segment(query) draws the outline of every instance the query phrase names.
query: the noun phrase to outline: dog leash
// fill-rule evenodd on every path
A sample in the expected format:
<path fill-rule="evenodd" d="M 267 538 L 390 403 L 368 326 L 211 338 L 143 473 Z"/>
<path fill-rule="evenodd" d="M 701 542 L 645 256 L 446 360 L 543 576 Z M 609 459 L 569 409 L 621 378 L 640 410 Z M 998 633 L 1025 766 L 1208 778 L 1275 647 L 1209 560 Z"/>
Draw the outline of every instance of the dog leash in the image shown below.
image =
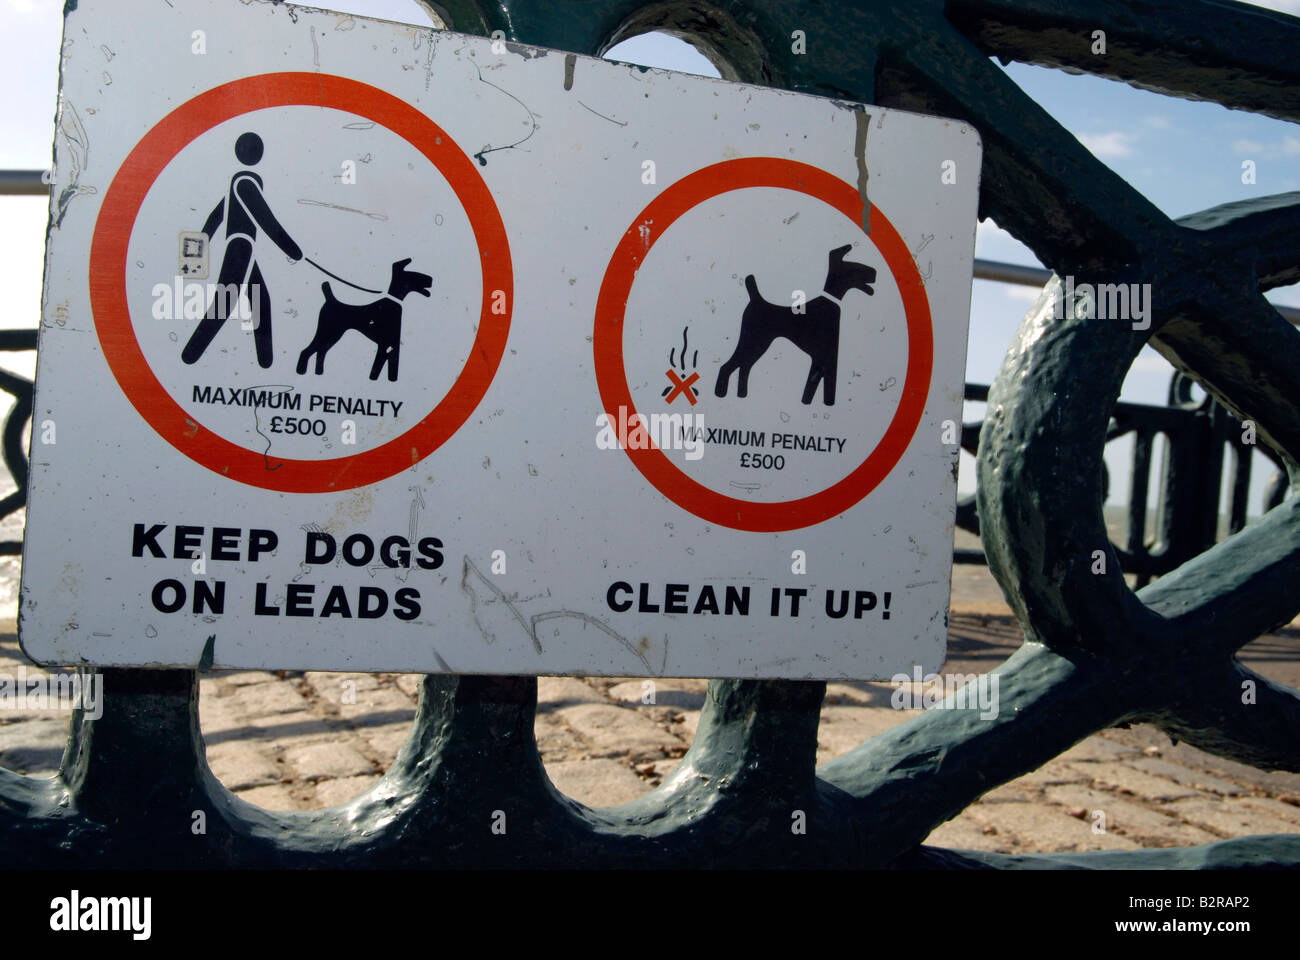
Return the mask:
<path fill-rule="evenodd" d="M 357 290 L 374 294 L 383 294 L 385 291 L 366 288 L 349 281 L 328 270 L 310 258 L 304 255 L 303 259 L 321 272 L 342 283 Z"/>

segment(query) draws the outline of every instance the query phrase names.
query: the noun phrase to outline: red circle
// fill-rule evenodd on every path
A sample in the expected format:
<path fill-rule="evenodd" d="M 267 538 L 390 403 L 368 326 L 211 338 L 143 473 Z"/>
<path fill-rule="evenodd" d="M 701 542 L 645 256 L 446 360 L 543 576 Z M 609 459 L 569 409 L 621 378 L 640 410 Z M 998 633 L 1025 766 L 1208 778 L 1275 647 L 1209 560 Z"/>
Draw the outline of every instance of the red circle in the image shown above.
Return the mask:
<path fill-rule="evenodd" d="M 378 88 L 346 78 L 318 73 L 284 72 L 241 78 L 200 94 L 175 109 L 151 129 L 128 155 L 110 186 L 97 219 L 91 246 L 89 273 L 92 314 L 104 355 L 121 388 L 141 416 L 169 443 L 188 458 L 226 477 L 261 488 L 285 492 L 310 493 L 351 489 L 385 479 L 429 456 L 462 426 L 484 396 L 502 359 L 509 331 L 512 296 L 512 267 L 506 232 L 493 197 L 472 162 L 436 123 L 412 106 Z M 346 457 L 317 460 L 280 459 L 274 468 L 263 454 L 238 446 L 201 425 L 170 396 L 149 367 L 134 332 L 127 301 L 126 280 L 128 245 L 141 205 L 159 174 L 185 146 L 215 125 L 249 112 L 278 106 L 315 106 L 344 110 L 377 123 L 406 140 L 434 164 L 452 188 L 468 217 L 482 260 L 483 299 L 477 335 L 466 364 L 448 393 L 431 412 L 404 434 L 376 448 Z M 506 313 L 493 314 L 491 308 L 494 290 L 505 292 Z"/>
<path fill-rule="evenodd" d="M 933 336 L 928 297 L 911 253 L 893 225 L 875 205 L 870 206 L 870 239 L 882 255 L 899 288 L 905 311 L 909 345 L 909 359 L 899 406 L 879 443 L 859 466 L 831 487 L 797 500 L 756 504 L 721 494 L 689 477 L 656 446 L 625 450 L 635 466 L 660 493 L 701 519 L 734 529 L 761 532 L 792 530 L 816 524 L 841 513 L 859 502 L 886 477 L 902 456 L 919 426 L 929 392 L 933 361 Z M 635 276 L 654 244 L 678 218 L 702 202 L 732 190 L 769 186 L 801 192 L 831 205 L 861 229 L 863 202 L 857 189 L 817 167 L 791 160 L 760 157 L 725 161 L 700 169 L 676 182 L 645 207 L 626 232 L 612 256 L 598 296 L 593 342 L 597 384 L 607 414 L 617 422 L 619 406 L 625 407 L 629 422 L 636 410 L 627 381 L 623 357 L 623 319 Z"/>

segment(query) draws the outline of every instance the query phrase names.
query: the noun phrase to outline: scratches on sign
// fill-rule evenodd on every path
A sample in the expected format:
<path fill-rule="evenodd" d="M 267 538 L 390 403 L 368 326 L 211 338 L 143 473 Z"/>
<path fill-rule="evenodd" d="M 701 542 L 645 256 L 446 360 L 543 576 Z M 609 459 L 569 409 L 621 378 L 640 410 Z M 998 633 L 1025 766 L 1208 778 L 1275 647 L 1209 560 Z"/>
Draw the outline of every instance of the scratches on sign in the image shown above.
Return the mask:
<path fill-rule="evenodd" d="M 639 647 L 633 644 L 603 621 L 598 618 L 582 612 L 562 609 L 536 614 L 531 618 L 532 630 L 535 639 L 538 624 L 550 620 L 565 618 L 577 619 L 598 629 L 615 639 L 625 648 L 639 659 L 645 665 L 647 672 L 651 670 L 649 661 Z M 666 661 L 666 645 L 665 647 L 665 663 Z"/>
<path fill-rule="evenodd" d="M 505 593 L 488 579 L 473 562 L 467 554 L 463 559 L 463 565 L 461 589 L 470 597 L 471 614 L 485 641 L 490 644 L 495 641 L 497 635 L 486 627 L 479 615 L 480 598 L 471 581 L 471 577 L 481 583 L 492 596 L 483 600 L 484 603 L 500 602 L 506 607 L 532 641 L 536 653 L 542 654 L 542 647 L 529 623 Z"/>
<path fill-rule="evenodd" d="M 360 209 L 348 207 L 340 204 L 314 200 L 307 198 L 298 198 L 298 203 L 304 205 L 324 207 L 341 211 L 359 214 L 378 221 L 388 221 L 388 215 L 383 213 L 365 211 Z"/>
<path fill-rule="evenodd" d="M 562 619 L 573 619 L 596 628 L 616 641 L 643 664 L 648 672 L 653 672 L 645 652 L 602 620 L 584 612 L 566 609 L 540 612 L 529 618 L 524 615 L 513 601 L 483 573 L 467 554 L 463 559 L 461 590 L 470 598 L 471 614 L 485 641 L 490 644 L 496 641 L 497 635 L 480 617 L 481 610 L 494 602 L 503 604 L 531 642 L 536 653 L 540 655 L 543 651 L 539 636 L 539 625 L 545 622 Z M 479 585 L 487 591 L 488 596 L 480 596 Z"/>
<path fill-rule="evenodd" d="M 585 109 L 594 115 L 613 123 L 621 127 L 626 127 L 629 121 L 619 121 L 611 117 L 601 113 L 593 109 L 584 102 L 580 100 L 577 102 Z"/>
<path fill-rule="evenodd" d="M 854 151 L 858 168 L 858 189 L 863 204 L 862 213 L 862 228 L 865 233 L 870 234 L 870 202 L 868 198 L 868 187 L 869 173 L 866 161 L 867 136 L 870 128 L 870 115 L 863 110 L 857 109 L 855 113 L 856 126 Z"/>
<path fill-rule="evenodd" d="M 529 133 L 521 139 L 513 143 L 494 147 L 490 145 L 486 145 L 474 155 L 480 166 L 487 166 L 487 153 L 516 148 L 531 138 L 536 132 L 538 128 L 537 118 L 523 101 L 499 86 L 483 78 L 482 71 L 476 64 L 475 69 L 481 82 L 494 88 L 520 105 L 527 113 L 531 127 Z"/>
<path fill-rule="evenodd" d="M 77 196 L 97 193 L 97 187 L 81 186 L 80 179 L 89 164 L 89 139 L 76 108 L 70 100 L 63 96 L 60 103 L 56 140 L 61 149 L 55 159 L 55 170 L 61 169 L 65 161 L 70 169 L 69 182 L 60 193 L 57 202 L 57 215 L 54 226 L 60 228 L 71 201 Z"/>

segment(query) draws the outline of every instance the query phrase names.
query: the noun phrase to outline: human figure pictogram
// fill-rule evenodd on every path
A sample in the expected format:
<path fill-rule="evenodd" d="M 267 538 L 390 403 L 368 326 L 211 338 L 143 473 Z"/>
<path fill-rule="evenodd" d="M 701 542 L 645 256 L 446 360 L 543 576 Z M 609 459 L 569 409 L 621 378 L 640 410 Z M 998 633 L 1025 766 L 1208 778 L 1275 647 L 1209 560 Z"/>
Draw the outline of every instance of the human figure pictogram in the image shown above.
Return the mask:
<path fill-rule="evenodd" d="M 240 296 L 247 292 L 255 310 L 254 339 L 258 364 L 265 369 L 272 364 L 271 302 L 261 271 L 254 257 L 254 243 L 259 227 L 294 263 L 302 259 L 303 251 L 276 219 L 263 195 L 261 178 L 251 170 L 241 168 L 231 179 L 228 196 L 217 204 L 201 230 L 210 239 L 224 218 L 227 241 L 214 298 L 182 352 L 183 362 L 193 364 L 200 358 L 227 320 L 230 307 L 239 302 L 239 296 L 227 296 L 225 292 L 237 289 Z M 246 167 L 255 166 L 263 156 L 263 142 L 255 132 L 245 132 L 235 142 L 235 156 Z"/>

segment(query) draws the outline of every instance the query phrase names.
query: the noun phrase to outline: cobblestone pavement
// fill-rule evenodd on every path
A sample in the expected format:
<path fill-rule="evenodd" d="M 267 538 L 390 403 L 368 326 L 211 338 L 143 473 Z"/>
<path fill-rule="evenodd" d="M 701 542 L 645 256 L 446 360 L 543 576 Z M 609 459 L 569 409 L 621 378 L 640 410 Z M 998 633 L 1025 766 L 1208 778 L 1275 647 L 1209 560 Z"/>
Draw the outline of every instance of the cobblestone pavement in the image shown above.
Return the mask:
<path fill-rule="evenodd" d="M 1031 774 L 996 789 L 932 833 L 929 842 L 949 847 L 1007 852 L 1067 851 L 1189 845 L 1257 833 L 1300 833 L 1300 775 L 1262 772 L 1171 741 L 1153 728 L 1140 726 L 1093 735 Z M 313 809 L 342 803 L 372 786 L 395 756 L 413 720 L 418 676 L 383 674 L 217 672 L 201 680 L 200 717 L 212 769 L 226 786 L 248 801 L 273 810 Z M 707 683 L 701 680 L 658 680 L 653 704 L 644 704 L 642 679 L 541 678 L 536 736 L 549 775 L 560 790 L 585 803 L 602 807 L 626 802 L 657 786 L 688 748 L 698 723 Z M 823 763 L 913 715 L 889 706 L 893 687 L 886 683 L 830 683 L 822 709 L 817 762 Z M 49 775 L 58 765 L 67 726 L 66 713 L 1 711 L 0 716 L 0 765 L 33 775 Z M 979 673 L 1000 663 L 1019 643 L 1014 621 L 1005 616 L 966 612 L 952 616 L 947 673 Z M 1300 629 L 1294 626 L 1245 648 L 1242 659 L 1273 680 L 1300 686 Z M 10 627 L 0 639 L 0 673 L 13 674 L 23 661 Z"/>

